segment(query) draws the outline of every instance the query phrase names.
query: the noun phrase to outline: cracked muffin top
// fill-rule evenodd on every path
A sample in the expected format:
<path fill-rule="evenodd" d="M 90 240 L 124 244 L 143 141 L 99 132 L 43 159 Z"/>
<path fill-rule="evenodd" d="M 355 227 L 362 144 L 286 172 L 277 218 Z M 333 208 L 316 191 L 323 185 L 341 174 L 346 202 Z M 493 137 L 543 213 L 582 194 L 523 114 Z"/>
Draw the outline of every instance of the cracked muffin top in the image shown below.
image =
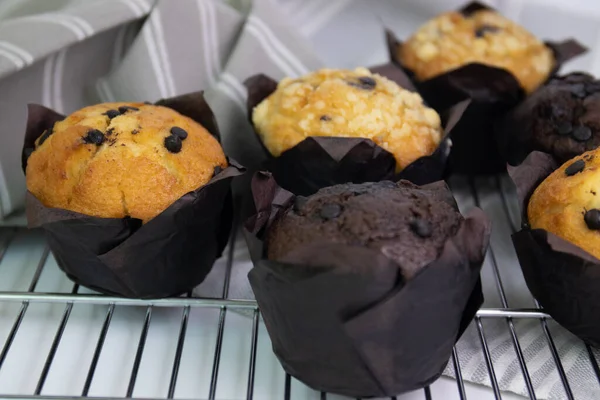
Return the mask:
<path fill-rule="evenodd" d="M 296 196 L 292 206 L 277 218 L 268 229 L 266 239 L 268 259 L 277 261 L 295 263 L 311 263 L 305 257 L 311 253 L 305 251 L 305 247 L 320 244 L 341 244 L 376 249 L 397 263 L 406 279 L 410 279 L 423 267 L 437 259 L 447 239 L 455 235 L 462 224 L 463 219 L 447 186 L 441 182 L 420 187 L 404 180 L 397 183 L 387 181 L 357 184 L 348 183 L 324 188 L 309 197 Z"/>
<path fill-rule="evenodd" d="M 96 217 L 111 218 L 133 217 L 147 222 L 161 212 L 186 193 L 193 191 L 209 182 L 214 175 L 227 166 L 227 161 L 219 142 L 201 125 L 169 108 L 141 103 L 105 103 L 84 108 L 73 113 L 47 130 L 37 139 L 34 150 L 28 159 L 26 173 L 27 189 L 47 207 L 61 208 Z"/>
<path fill-rule="evenodd" d="M 514 75 L 527 93 L 532 92 L 545 81 L 551 72 L 555 62 L 551 49 L 522 27 L 492 10 L 479 10 L 471 13 L 451 12 L 444 13 L 432 19 L 423 25 L 402 45 L 398 49 L 398 55 L 404 65 L 415 73 L 419 80 L 426 80 L 471 63 L 478 63 L 504 69 Z"/>
<path fill-rule="evenodd" d="M 296 79 L 286 78 L 279 82 L 276 91 L 254 108 L 252 118 L 256 130 L 266 148 L 276 157 L 311 136 L 368 138 L 395 156 L 397 173 L 417 159 L 431 154 L 438 148 L 442 135 L 441 120 L 436 111 L 424 105 L 420 95 L 402 88 L 394 82 L 365 68 L 358 68 L 354 70 L 322 69 Z"/>

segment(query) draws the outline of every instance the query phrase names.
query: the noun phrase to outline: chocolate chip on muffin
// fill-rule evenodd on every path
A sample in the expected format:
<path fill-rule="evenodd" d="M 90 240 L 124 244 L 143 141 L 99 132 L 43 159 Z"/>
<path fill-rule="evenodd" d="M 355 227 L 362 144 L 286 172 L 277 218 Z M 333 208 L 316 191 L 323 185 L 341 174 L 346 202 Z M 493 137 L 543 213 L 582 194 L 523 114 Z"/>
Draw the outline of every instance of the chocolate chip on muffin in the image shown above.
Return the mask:
<path fill-rule="evenodd" d="M 585 160 L 581 159 L 574 162 L 565 169 L 565 174 L 568 176 L 572 176 L 578 173 L 583 171 L 585 167 Z"/>
<path fill-rule="evenodd" d="M 351 80 L 347 82 L 349 85 L 360 89 L 367 90 L 372 90 L 376 88 L 377 82 L 372 77 L 366 76 L 362 76 L 364 77 L 358 77 L 355 81 Z"/>
<path fill-rule="evenodd" d="M 551 49 L 522 27 L 504 17 L 495 11 L 487 9 L 480 9 L 466 14 L 458 12 L 446 12 L 430 20 L 423 25 L 406 41 L 397 48 L 398 58 L 404 66 L 412 71 L 420 81 L 427 80 L 471 63 L 478 63 L 507 70 L 517 79 L 526 92 L 532 92 L 544 82 L 550 74 L 555 62 Z"/>
<path fill-rule="evenodd" d="M 590 139 L 592 135 L 591 129 L 589 127 L 585 126 L 578 126 L 573 129 L 572 134 L 573 138 L 576 140 L 580 142 L 584 142 Z"/>
<path fill-rule="evenodd" d="M 119 113 L 124 114 L 128 112 L 129 111 L 139 111 L 139 108 L 135 107 L 127 106 L 120 106 L 118 109 Z"/>
<path fill-rule="evenodd" d="M 188 133 L 182 128 L 175 126 L 170 129 L 170 133 L 178 137 L 182 140 L 186 139 L 188 135 Z"/>
<path fill-rule="evenodd" d="M 413 276 L 419 269 L 437 258 L 447 238 L 456 234 L 463 220 L 454 203 L 431 190 L 414 185 L 407 181 L 402 181 L 397 184 L 389 182 L 354 184 L 349 183 L 325 188 L 308 197 L 297 197 L 291 207 L 272 224 L 267 233 L 266 241 L 268 257 L 272 260 L 293 262 L 294 252 L 303 246 L 320 243 L 339 243 L 378 249 L 386 256 L 397 262 L 406 277 Z"/>
<path fill-rule="evenodd" d="M 600 230 L 600 210 L 598 209 L 593 209 L 586 212 L 585 211 L 584 219 L 586 224 L 589 229 L 594 230 Z"/>
<path fill-rule="evenodd" d="M 557 158 L 561 163 L 587 151 L 594 149 L 600 145 L 600 90 L 600 82 L 590 75 L 583 73 L 573 73 L 560 77 L 554 78 L 547 84 L 542 87 L 526 101 L 531 109 L 531 127 L 527 130 L 531 131 L 533 149 L 551 154 Z"/>
<path fill-rule="evenodd" d="M 98 146 L 102 144 L 105 140 L 105 136 L 100 130 L 96 129 L 90 129 L 86 134 L 83 139 L 84 142 L 90 144 L 94 144 Z"/>
<path fill-rule="evenodd" d="M 111 109 L 112 110 L 107 110 L 105 114 L 110 119 L 112 119 L 122 114 L 117 110 Z"/>
<path fill-rule="evenodd" d="M 195 190 L 209 182 L 216 167 L 225 168 L 228 162 L 219 143 L 204 127 L 170 108 L 139 103 L 105 103 L 84 108 L 75 112 L 62 121 L 58 122 L 38 139 L 35 152 L 28 159 L 26 171 L 27 188 L 44 206 L 65 209 L 96 217 L 109 218 L 119 218 L 130 217 L 147 221 L 153 218 L 186 193 Z M 174 125 L 186 133 L 185 146 L 181 146 L 181 137 L 170 133 Z"/>
<path fill-rule="evenodd" d="M 477 28 L 475 32 L 475 36 L 478 38 L 482 38 L 483 37 L 487 34 L 492 34 L 500 30 L 497 26 L 487 25 L 484 24 Z"/>
<path fill-rule="evenodd" d="M 378 74 L 373 74 L 366 68 L 358 68 L 352 71 L 347 70 L 321 69 L 297 79 L 286 78 L 279 82 L 276 90 L 253 109 L 252 120 L 256 131 L 268 151 L 276 158 L 308 137 L 354 137 L 369 139 L 395 156 L 397 173 L 421 157 L 431 155 L 438 147 L 442 138 L 442 130 L 440 118 L 436 111 L 426 106 L 419 94 L 404 89 L 392 81 Z"/>
<path fill-rule="evenodd" d="M 180 137 L 176 135 L 170 135 L 164 139 L 164 145 L 167 150 L 172 153 L 178 153 L 181 151 L 182 147 L 182 141 Z"/>
<path fill-rule="evenodd" d="M 561 121 L 557 123 L 556 128 L 558 134 L 561 135 L 570 135 L 573 130 L 573 126 L 571 122 L 569 121 Z"/>

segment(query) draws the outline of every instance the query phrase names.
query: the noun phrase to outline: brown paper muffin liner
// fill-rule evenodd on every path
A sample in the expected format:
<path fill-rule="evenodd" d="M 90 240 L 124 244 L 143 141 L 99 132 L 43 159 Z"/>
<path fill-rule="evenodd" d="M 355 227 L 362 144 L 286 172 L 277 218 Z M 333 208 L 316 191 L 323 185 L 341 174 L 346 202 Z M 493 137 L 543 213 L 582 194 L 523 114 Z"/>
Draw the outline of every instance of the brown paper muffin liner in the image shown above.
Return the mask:
<path fill-rule="evenodd" d="M 532 194 L 539 184 L 559 166 L 551 156 L 545 153 L 535 151 L 530 154 L 520 166 L 508 168 L 509 173 L 516 186 L 522 213 L 523 228 L 512 236 L 513 242 L 528 288 L 546 312 L 552 316 L 558 323 L 586 342 L 595 346 L 600 346 L 600 270 L 600 260 L 573 244 L 545 230 L 528 228 L 527 205 Z"/>
<path fill-rule="evenodd" d="M 244 168 L 229 158 L 229 166 L 215 176 L 205 185 L 182 196 L 160 214 L 145 224 L 135 218 L 99 218 L 62 209 L 46 207 L 31 193 L 27 192 L 26 209 L 29 228 L 39 227 L 44 230 L 50 247 L 60 268 L 76 283 L 106 294 L 135 298 L 157 298 L 180 294 L 190 290 L 202 282 L 225 247 L 231 230 L 233 211 L 231 188 L 231 179 L 244 173 Z M 219 140 L 219 134 L 213 113 L 205 100 L 202 91 L 159 101 L 155 104 L 171 108 L 203 125 L 214 136 Z M 32 151 L 36 139 L 56 121 L 64 119 L 64 116 L 40 105 L 30 104 L 22 158 L 24 172 L 26 170 L 27 156 Z"/>
<path fill-rule="evenodd" d="M 270 173 L 259 172 L 253 177 L 252 188 L 256 213 L 245 222 L 245 234 L 254 266 L 248 276 L 272 342 L 273 349 L 286 372 L 315 389 L 354 397 L 391 396 L 424 387 L 439 378 L 449 359 L 454 345 L 471 321 L 483 301 L 480 278 L 480 271 L 490 236 L 490 222 L 480 209 L 474 209 L 466 219 L 455 237 L 448 238 L 438 259 L 426 266 L 411 279 L 405 282 L 397 264 L 374 249 L 329 243 L 305 247 L 302 259 L 311 260 L 304 264 L 293 264 L 271 261 L 266 258 L 264 238 L 267 229 L 277 216 L 293 204 L 295 195 L 279 187 Z M 430 184 L 445 195 L 452 196 L 444 182 Z"/>
<path fill-rule="evenodd" d="M 319 136 L 310 137 L 274 158 L 264 146 L 257 132 L 253 132 L 268 159 L 262 168 L 272 172 L 278 183 L 284 188 L 297 194 L 306 196 L 315 193 L 318 189 L 332 185 L 350 182 L 358 183 L 405 179 L 419 185 L 435 182 L 443 178 L 447 159 L 452 145 L 449 136 L 460 119 L 468 104 L 468 100 L 452 104 L 441 114 L 444 132 L 440 145 L 433 154 L 419 158 L 396 175 L 396 161 L 393 155 L 369 139 Z M 244 82 L 248 90 L 248 99 L 247 103 L 248 115 L 251 123 L 252 111 L 259 103 L 274 92 L 278 86 L 276 81 L 264 75 L 256 75 Z M 374 73 L 384 76 L 406 89 L 416 91 L 411 81 L 401 69 L 391 63 L 369 69 Z"/>
<path fill-rule="evenodd" d="M 410 69 L 403 66 L 397 55 L 397 48 L 403 44 L 391 31 L 387 29 L 386 36 L 390 59 L 405 70 L 412 79 L 425 100 L 436 110 L 444 110 L 450 105 L 467 98 L 472 100 L 463 116 L 452 132 L 451 138 L 453 143 L 452 152 L 448 160 L 448 172 L 470 175 L 487 175 L 506 171 L 506 160 L 504 154 L 499 152 L 494 132 L 497 122 L 525 98 L 525 92 L 515 77 L 506 70 L 477 63 L 472 63 L 424 81 L 418 81 Z M 556 73 L 563 63 L 588 50 L 572 38 L 561 42 L 546 42 L 547 46 L 554 52 L 555 64 L 549 78 Z M 458 11 L 466 15 L 484 9 L 493 10 L 492 8 L 477 2 L 471 2 Z M 499 140 L 505 140 L 500 135 Z"/>

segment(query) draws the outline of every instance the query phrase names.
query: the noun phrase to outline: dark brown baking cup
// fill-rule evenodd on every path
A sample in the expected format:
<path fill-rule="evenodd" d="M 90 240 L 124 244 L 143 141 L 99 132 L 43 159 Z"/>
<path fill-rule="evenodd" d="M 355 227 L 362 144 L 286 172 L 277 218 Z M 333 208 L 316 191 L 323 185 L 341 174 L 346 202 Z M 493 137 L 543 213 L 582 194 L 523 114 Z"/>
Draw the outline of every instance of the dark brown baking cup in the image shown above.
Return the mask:
<path fill-rule="evenodd" d="M 160 214 L 145 224 L 135 218 L 99 218 L 62 209 L 46 207 L 31 193 L 27 192 L 26 209 L 29 228 L 39 227 L 44 230 L 50 247 L 60 268 L 76 283 L 106 294 L 135 298 L 158 298 L 181 294 L 192 289 L 202 282 L 225 247 L 231 230 L 233 210 L 231 190 L 231 179 L 244 173 L 244 168 L 230 158 L 229 166 L 215 176 L 205 185 L 182 196 Z M 161 100 L 155 104 L 171 108 L 197 121 L 218 139 L 219 135 L 214 116 L 205 100 L 202 91 L 173 98 Z M 56 121 L 65 117 L 41 105 L 30 104 L 28 110 L 28 118 L 23 151 L 23 169 L 26 169 L 27 156 L 34 147 L 35 140 Z"/>
<path fill-rule="evenodd" d="M 595 346 L 600 346 L 600 266 L 600 260 L 573 244 L 545 230 L 528 228 L 527 205 L 532 194 L 539 184 L 559 166 L 552 156 L 545 153 L 534 151 L 517 167 L 508 166 L 508 171 L 516 187 L 521 208 L 523 225 L 521 230 L 512 235 L 513 242 L 528 288 L 546 312 L 552 316 L 558 323 L 586 342 Z"/>
<path fill-rule="evenodd" d="M 405 282 L 397 264 L 374 249 L 327 243 L 305 247 L 297 253 L 305 263 L 281 263 L 266 259 L 264 235 L 273 220 L 293 203 L 294 195 L 278 186 L 271 174 L 259 171 L 253 178 L 252 187 L 256 213 L 245 222 L 245 234 L 254 266 L 248 276 L 271 339 L 274 351 L 286 372 L 315 389 L 354 397 L 391 396 L 424 387 L 440 376 L 450 358 L 453 346 L 469 324 L 483 301 L 479 276 L 490 233 L 490 222 L 480 209 L 474 209 L 466 219 L 456 236 L 448 239 L 438 259 L 426 266 L 411 279 Z M 442 181 L 427 186 L 448 196 L 453 196 Z"/>
<path fill-rule="evenodd" d="M 472 63 L 424 81 L 419 81 L 411 70 L 403 66 L 397 55 L 397 48 L 403 44 L 390 30 L 386 30 L 386 38 L 390 59 L 405 70 L 412 79 L 426 102 L 438 111 L 446 109 L 450 105 L 467 98 L 471 99 L 471 103 L 450 136 L 454 145 L 448 161 L 448 172 L 470 175 L 485 175 L 498 173 L 506 171 L 506 160 L 499 151 L 494 133 L 496 123 L 525 98 L 525 92 L 515 77 L 506 70 L 477 63 Z M 573 39 L 561 42 L 546 42 L 547 46 L 552 49 L 555 57 L 555 66 L 549 77 L 556 73 L 563 63 L 588 50 Z M 484 9 L 494 10 L 479 2 L 471 2 L 458 11 L 466 15 Z"/>
<path fill-rule="evenodd" d="M 534 108 L 536 107 L 540 91 L 535 91 L 497 121 L 494 128 L 494 133 L 496 140 L 498 152 L 508 165 L 515 166 L 520 165 L 531 152 L 534 151 L 533 134 L 533 128 L 534 118 L 539 117 L 533 113 Z"/>
<path fill-rule="evenodd" d="M 468 100 L 451 105 L 441 114 L 444 132 L 440 145 L 433 154 L 419 158 L 396 174 L 396 161 L 393 155 L 369 139 L 319 136 L 309 137 L 277 157 L 273 157 L 263 145 L 258 133 L 254 132 L 267 158 L 263 168 L 273 173 L 277 181 L 282 187 L 299 195 L 309 195 L 324 187 L 349 182 L 358 183 L 405 179 L 419 185 L 435 182 L 443 178 L 447 160 L 452 144 L 448 138 L 468 105 Z M 276 90 L 277 82 L 263 74 L 250 77 L 245 83 L 248 90 L 248 99 L 247 103 L 248 115 L 251 123 L 252 109 Z M 372 68 L 371 71 L 386 77 L 405 89 L 417 91 L 411 81 L 401 69 L 391 63 Z"/>

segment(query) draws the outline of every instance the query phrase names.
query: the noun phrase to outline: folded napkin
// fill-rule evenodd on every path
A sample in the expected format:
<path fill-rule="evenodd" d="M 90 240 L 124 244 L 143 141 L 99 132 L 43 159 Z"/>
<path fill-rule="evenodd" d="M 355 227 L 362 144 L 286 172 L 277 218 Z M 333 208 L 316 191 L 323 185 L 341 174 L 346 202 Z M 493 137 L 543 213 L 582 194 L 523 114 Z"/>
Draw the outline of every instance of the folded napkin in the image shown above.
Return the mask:
<path fill-rule="evenodd" d="M 37 102 L 66 113 L 90 103 L 102 101 L 153 100 L 206 88 L 206 96 L 217 117 L 226 151 L 247 166 L 257 166 L 263 154 L 251 133 L 246 110 L 246 91 L 242 82 L 253 74 L 264 73 L 274 78 L 295 77 L 322 66 L 347 67 L 376 64 L 386 60 L 381 25 L 401 26 L 410 31 L 427 17 L 394 1 L 332 0 L 325 2 L 318 0 L 155 0 L 73 0 L 53 11 L 34 14 L 17 6 L 0 8 L 0 198 L 0 218 L 22 205 L 25 186 L 20 168 L 20 153 L 26 102 Z M 533 302 L 523 281 L 510 240 L 511 228 L 497 190 L 488 190 L 489 183 L 481 182 L 480 203 L 494 221 L 492 246 L 510 307 L 534 307 Z M 533 319 L 521 319 L 514 322 L 537 399 L 562 399 L 566 396 L 540 322 Z M 550 328 L 572 391 L 576 399 L 600 398 L 600 385 L 592 369 L 585 346 L 565 330 L 549 321 Z M 527 390 L 506 319 L 483 319 L 483 325 L 500 389 L 527 396 Z M 476 327 L 472 325 L 457 345 L 463 380 L 490 386 L 490 378 Z M 239 234 L 235 246 L 228 298 L 253 298 L 246 276 L 251 264 L 243 239 Z M 196 289 L 198 296 L 222 297 L 226 266 L 221 259 L 205 282 Z M 493 259 L 489 256 L 483 271 L 485 307 L 502 307 L 494 280 Z M 473 206 L 473 199 L 463 182 L 454 182 L 458 200 L 464 210 Z M 333 18 L 349 28 L 364 24 L 360 38 L 334 28 Z M 454 369 L 451 362 L 444 374 L 454 376 Z"/>

